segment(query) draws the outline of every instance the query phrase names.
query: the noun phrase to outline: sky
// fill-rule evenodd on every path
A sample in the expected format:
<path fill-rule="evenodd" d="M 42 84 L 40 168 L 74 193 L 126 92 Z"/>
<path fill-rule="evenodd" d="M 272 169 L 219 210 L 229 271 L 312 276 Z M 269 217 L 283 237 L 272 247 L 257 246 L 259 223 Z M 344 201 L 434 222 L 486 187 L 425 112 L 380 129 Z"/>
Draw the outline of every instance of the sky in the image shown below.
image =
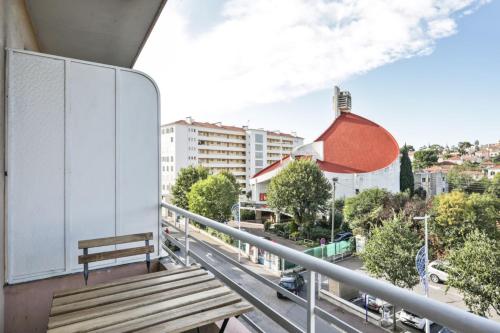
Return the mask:
<path fill-rule="evenodd" d="M 419 147 L 429 144 L 453 145 L 460 141 L 499 142 L 500 136 L 500 1 L 475 0 L 234 0 L 169 0 L 134 67 L 153 77 L 161 90 L 162 124 L 192 116 L 195 120 L 289 132 L 296 132 L 308 142 L 316 139 L 333 120 L 332 101 L 333 86 L 337 85 L 352 94 L 352 112 L 372 120 L 391 132 L 401 146 L 406 143 Z"/>

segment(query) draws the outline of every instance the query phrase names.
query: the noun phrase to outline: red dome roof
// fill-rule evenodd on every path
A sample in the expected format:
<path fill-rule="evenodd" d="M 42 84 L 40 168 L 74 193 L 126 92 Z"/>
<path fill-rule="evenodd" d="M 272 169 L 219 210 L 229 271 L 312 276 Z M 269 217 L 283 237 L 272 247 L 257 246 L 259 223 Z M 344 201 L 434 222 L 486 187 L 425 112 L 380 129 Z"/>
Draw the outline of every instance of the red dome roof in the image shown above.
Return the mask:
<path fill-rule="evenodd" d="M 399 145 L 391 134 L 381 126 L 363 117 L 350 113 L 342 113 L 316 141 L 323 141 L 323 156 L 324 160 L 316 160 L 318 166 L 325 171 L 337 173 L 365 173 L 372 172 L 387 167 L 397 159 L 399 155 Z M 282 165 L 277 161 L 258 172 L 252 178 L 259 176 L 278 168 Z M 290 157 L 288 156 L 283 159 L 284 161 Z"/>
<path fill-rule="evenodd" d="M 350 113 L 342 113 L 316 141 L 323 141 L 324 157 L 324 161 L 318 161 L 318 164 L 322 170 L 339 173 L 365 173 L 370 172 L 384 168 L 391 164 L 399 155 L 399 147 L 396 141 L 390 133 L 382 127 L 371 121 L 357 115 Z"/>

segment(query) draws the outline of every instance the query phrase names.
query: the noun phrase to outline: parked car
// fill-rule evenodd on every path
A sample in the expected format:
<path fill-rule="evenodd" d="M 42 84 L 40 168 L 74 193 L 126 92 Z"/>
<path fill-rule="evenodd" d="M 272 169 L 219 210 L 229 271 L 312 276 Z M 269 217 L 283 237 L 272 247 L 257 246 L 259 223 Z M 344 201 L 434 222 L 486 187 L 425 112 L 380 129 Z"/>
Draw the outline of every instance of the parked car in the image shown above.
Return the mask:
<path fill-rule="evenodd" d="M 335 235 L 334 240 L 334 242 L 337 242 L 349 239 L 354 235 L 352 233 L 347 231 L 348 232 L 341 232 Z"/>
<path fill-rule="evenodd" d="M 442 282 L 446 282 L 448 279 L 447 267 L 447 263 L 446 262 L 438 261 L 434 261 L 430 263 L 429 264 L 429 277 L 432 282 L 437 283 Z"/>
<path fill-rule="evenodd" d="M 302 289 L 305 283 L 304 280 L 303 276 L 297 273 L 291 273 L 293 274 L 288 274 L 281 277 L 279 284 L 281 287 L 289 291 L 298 295 L 299 293 Z M 286 296 L 285 296 L 279 292 L 277 292 L 277 297 L 280 298 L 286 298 Z"/>
<path fill-rule="evenodd" d="M 366 298 L 368 309 L 381 313 L 384 305 L 389 304 L 383 300 L 371 295 L 367 294 L 366 297 L 368 298 Z M 363 300 L 363 302 L 365 298 L 365 294 L 362 294 L 361 297 Z"/>
<path fill-rule="evenodd" d="M 402 309 L 399 313 L 399 318 L 402 323 L 412 326 L 420 330 L 424 330 L 425 328 L 425 319 L 416 314 L 410 312 L 410 311 Z M 430 319 L 429 321 L 429 325 L 432 325 L 433 323 Z"/>

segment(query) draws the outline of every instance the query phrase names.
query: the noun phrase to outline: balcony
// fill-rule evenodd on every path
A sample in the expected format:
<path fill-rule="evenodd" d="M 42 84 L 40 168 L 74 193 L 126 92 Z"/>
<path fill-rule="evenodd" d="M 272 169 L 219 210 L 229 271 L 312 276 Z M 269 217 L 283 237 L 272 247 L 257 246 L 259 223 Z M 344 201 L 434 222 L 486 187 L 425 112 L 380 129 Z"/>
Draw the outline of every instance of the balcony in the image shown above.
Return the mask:
<path fill-rule="evenodd" d="M 244 147 L 230 147 L 216 144 L 210 143 L 212 144 L 198 144 L 198 149 L 211 150 L 229 151 L 246 152 L 246 148 Z"/>

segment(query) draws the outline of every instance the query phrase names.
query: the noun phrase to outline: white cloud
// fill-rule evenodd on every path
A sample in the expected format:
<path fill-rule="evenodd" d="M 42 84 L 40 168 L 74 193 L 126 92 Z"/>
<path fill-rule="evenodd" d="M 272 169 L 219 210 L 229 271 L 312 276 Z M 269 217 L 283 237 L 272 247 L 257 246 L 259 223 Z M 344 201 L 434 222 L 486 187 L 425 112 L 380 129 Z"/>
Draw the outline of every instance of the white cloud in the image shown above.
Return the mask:
<path fill-rule="evenodd" d="M 437 39 L 453 35 L 457 30 L 456 18 L 471 12 L 488 1 L 482 0 L 345 0 L 338 1 L 316 0 L 229 0 L 223 7 L 220 20 L 207 30 L 191 35 L 189 31 L 189 16 L 179 2 L 169 1 L 136 66 L 153 76 L 160 86 L 162 97 L 163 120 L 168 121 L 188 115 L 203 118 L 202 114 L 235 112 L 252 105 L 289 100 L 316 90 L 332 86 L 354 75 L 358 75 L 378 67 L 404 58 L 431 53 Z"/>

